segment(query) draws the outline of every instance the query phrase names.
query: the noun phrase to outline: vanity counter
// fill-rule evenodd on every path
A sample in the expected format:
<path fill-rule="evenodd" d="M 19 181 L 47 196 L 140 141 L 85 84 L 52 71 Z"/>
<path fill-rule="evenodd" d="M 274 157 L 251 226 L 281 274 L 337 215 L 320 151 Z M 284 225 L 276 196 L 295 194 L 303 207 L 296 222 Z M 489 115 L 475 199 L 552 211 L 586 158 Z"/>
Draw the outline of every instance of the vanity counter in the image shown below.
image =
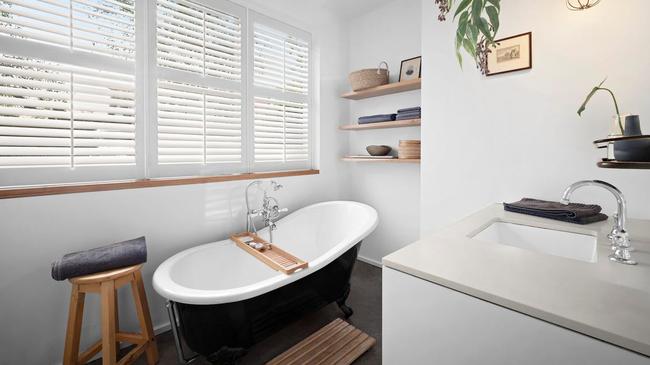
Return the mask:
<path fill-rule="evenodd" d="M 612 262 L 607 258 L 611 251 L 607 236 L 612 226 L 611 220 L 583 226 L 504 211 L 501 204 L 495 204 L 383 258 L 383 265 L 410 275 L 586 335 L 650 357 L 650 221 L 629 219 L 628 228 L 634 250 L 632 254 L 638 265 L 630 266 Z M 589 235 L 597 237 L 597 260 L 593 263 L 544 254 L 524 249 L 479 240 L 473 237 L 494 222 L 503 222 Z"/>

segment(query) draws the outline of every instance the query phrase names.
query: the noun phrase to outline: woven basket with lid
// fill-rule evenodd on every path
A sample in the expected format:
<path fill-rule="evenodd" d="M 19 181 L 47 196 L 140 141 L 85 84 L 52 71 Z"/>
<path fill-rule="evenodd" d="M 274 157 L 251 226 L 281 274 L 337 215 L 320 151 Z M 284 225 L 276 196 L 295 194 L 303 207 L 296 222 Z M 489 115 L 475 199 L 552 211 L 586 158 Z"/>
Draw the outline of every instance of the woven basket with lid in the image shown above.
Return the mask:
<path fill-rule="evenodd" d="M 353 91 L 356 91 L 388 84 L 389 76 L 388 64 L 384 61 L 379 64 L 378 68 L 366 69 L 355 71 L 349 74 L 349 81 Z M 386 68 L 381 68 L 384 64 Z"/>

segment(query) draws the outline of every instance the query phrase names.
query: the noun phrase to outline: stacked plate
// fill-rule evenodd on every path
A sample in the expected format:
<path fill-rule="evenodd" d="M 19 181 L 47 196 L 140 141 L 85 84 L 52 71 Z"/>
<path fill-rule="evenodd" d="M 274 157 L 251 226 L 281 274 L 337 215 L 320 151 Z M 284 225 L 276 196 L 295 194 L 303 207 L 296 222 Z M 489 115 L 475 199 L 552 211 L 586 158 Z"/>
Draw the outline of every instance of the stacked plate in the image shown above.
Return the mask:
<path fill-rule="evenodd" d="M 398 157 L 401 159 L 421 159 L 421 140 L 400 140 L 398 150 Z"/>

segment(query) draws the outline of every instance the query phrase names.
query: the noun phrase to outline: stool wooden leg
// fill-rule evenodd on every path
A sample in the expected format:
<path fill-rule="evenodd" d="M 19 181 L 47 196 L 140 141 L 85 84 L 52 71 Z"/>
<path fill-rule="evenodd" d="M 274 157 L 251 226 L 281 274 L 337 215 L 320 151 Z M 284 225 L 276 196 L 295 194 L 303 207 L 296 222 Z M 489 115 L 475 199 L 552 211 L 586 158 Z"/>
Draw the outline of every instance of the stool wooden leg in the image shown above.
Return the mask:
<path fill-rule="evenodd" d="M 101 283 L 101 319 L 102 341 L 102 365 L 115 365 L 117 360 L 116 335 L 116 318 L 115 303 L 115 285 L 114 281 L 110 280 Z"/>
<path fill-rule="evenodd" d="M 114 297 L 115 319 L 115 334 L 119 333 L 119 315 L 118 296 L 116 291 L 116 295 Z M 118 354 L 120 350 L 120 343 L 118 339 L 116 342 L 116 350 Z"/>
<path fill-rule="evenodd" d="M 63 365 L 77 365 L 78 363 L 80 339 L 83 314 L 85 297 L 85 293 L 79 292 L 79 285 L 73 285 L 72 288 L 69 310 L 65 344 L 64 351 Z"/>
<path fill-rule="evenodd" d="M 137 313 L 143 335 L 147 341 L 146 357 L 148 365 L 153 365 L 157 363 L 159 356 L 152 326 L 146 294 L 143 283 L 141 272 L 139 271 L 133 272 L 134 280 L 131 285 Z"/>

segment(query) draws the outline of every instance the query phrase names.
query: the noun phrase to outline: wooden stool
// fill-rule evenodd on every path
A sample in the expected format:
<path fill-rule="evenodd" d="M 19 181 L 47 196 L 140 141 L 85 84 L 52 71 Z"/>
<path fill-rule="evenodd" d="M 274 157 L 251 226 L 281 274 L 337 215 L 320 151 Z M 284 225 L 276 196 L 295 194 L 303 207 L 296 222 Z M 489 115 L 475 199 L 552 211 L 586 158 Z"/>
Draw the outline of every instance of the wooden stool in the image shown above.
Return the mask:
<path fill-rule="evenodd" d="M 69 280 L 72 284 L 72 289 L 64 353 L 63 365 L 76 365 L 85 364 L 96 354 L 102 351 L 102 365 L 131 364 L 146 351 L 147 364 L 154 365 L 158 360 L 158 352 L 152 327 L 147 301 L 140 270 L 142 265 L 136 265 L 105 272 L 73 278 Z M 101 298 L 101 330 L 102 338 L 81 354 L 79 352 L 80 339 L 85 297 L 85 293 L 99 293 Z M 117 299 L 116 290 L 130 282 L 142 333 L 128 333 L 119 331 Z M 136 346 L 118 362 L 117 357 L 120 342 L 128 342 Z"/>

